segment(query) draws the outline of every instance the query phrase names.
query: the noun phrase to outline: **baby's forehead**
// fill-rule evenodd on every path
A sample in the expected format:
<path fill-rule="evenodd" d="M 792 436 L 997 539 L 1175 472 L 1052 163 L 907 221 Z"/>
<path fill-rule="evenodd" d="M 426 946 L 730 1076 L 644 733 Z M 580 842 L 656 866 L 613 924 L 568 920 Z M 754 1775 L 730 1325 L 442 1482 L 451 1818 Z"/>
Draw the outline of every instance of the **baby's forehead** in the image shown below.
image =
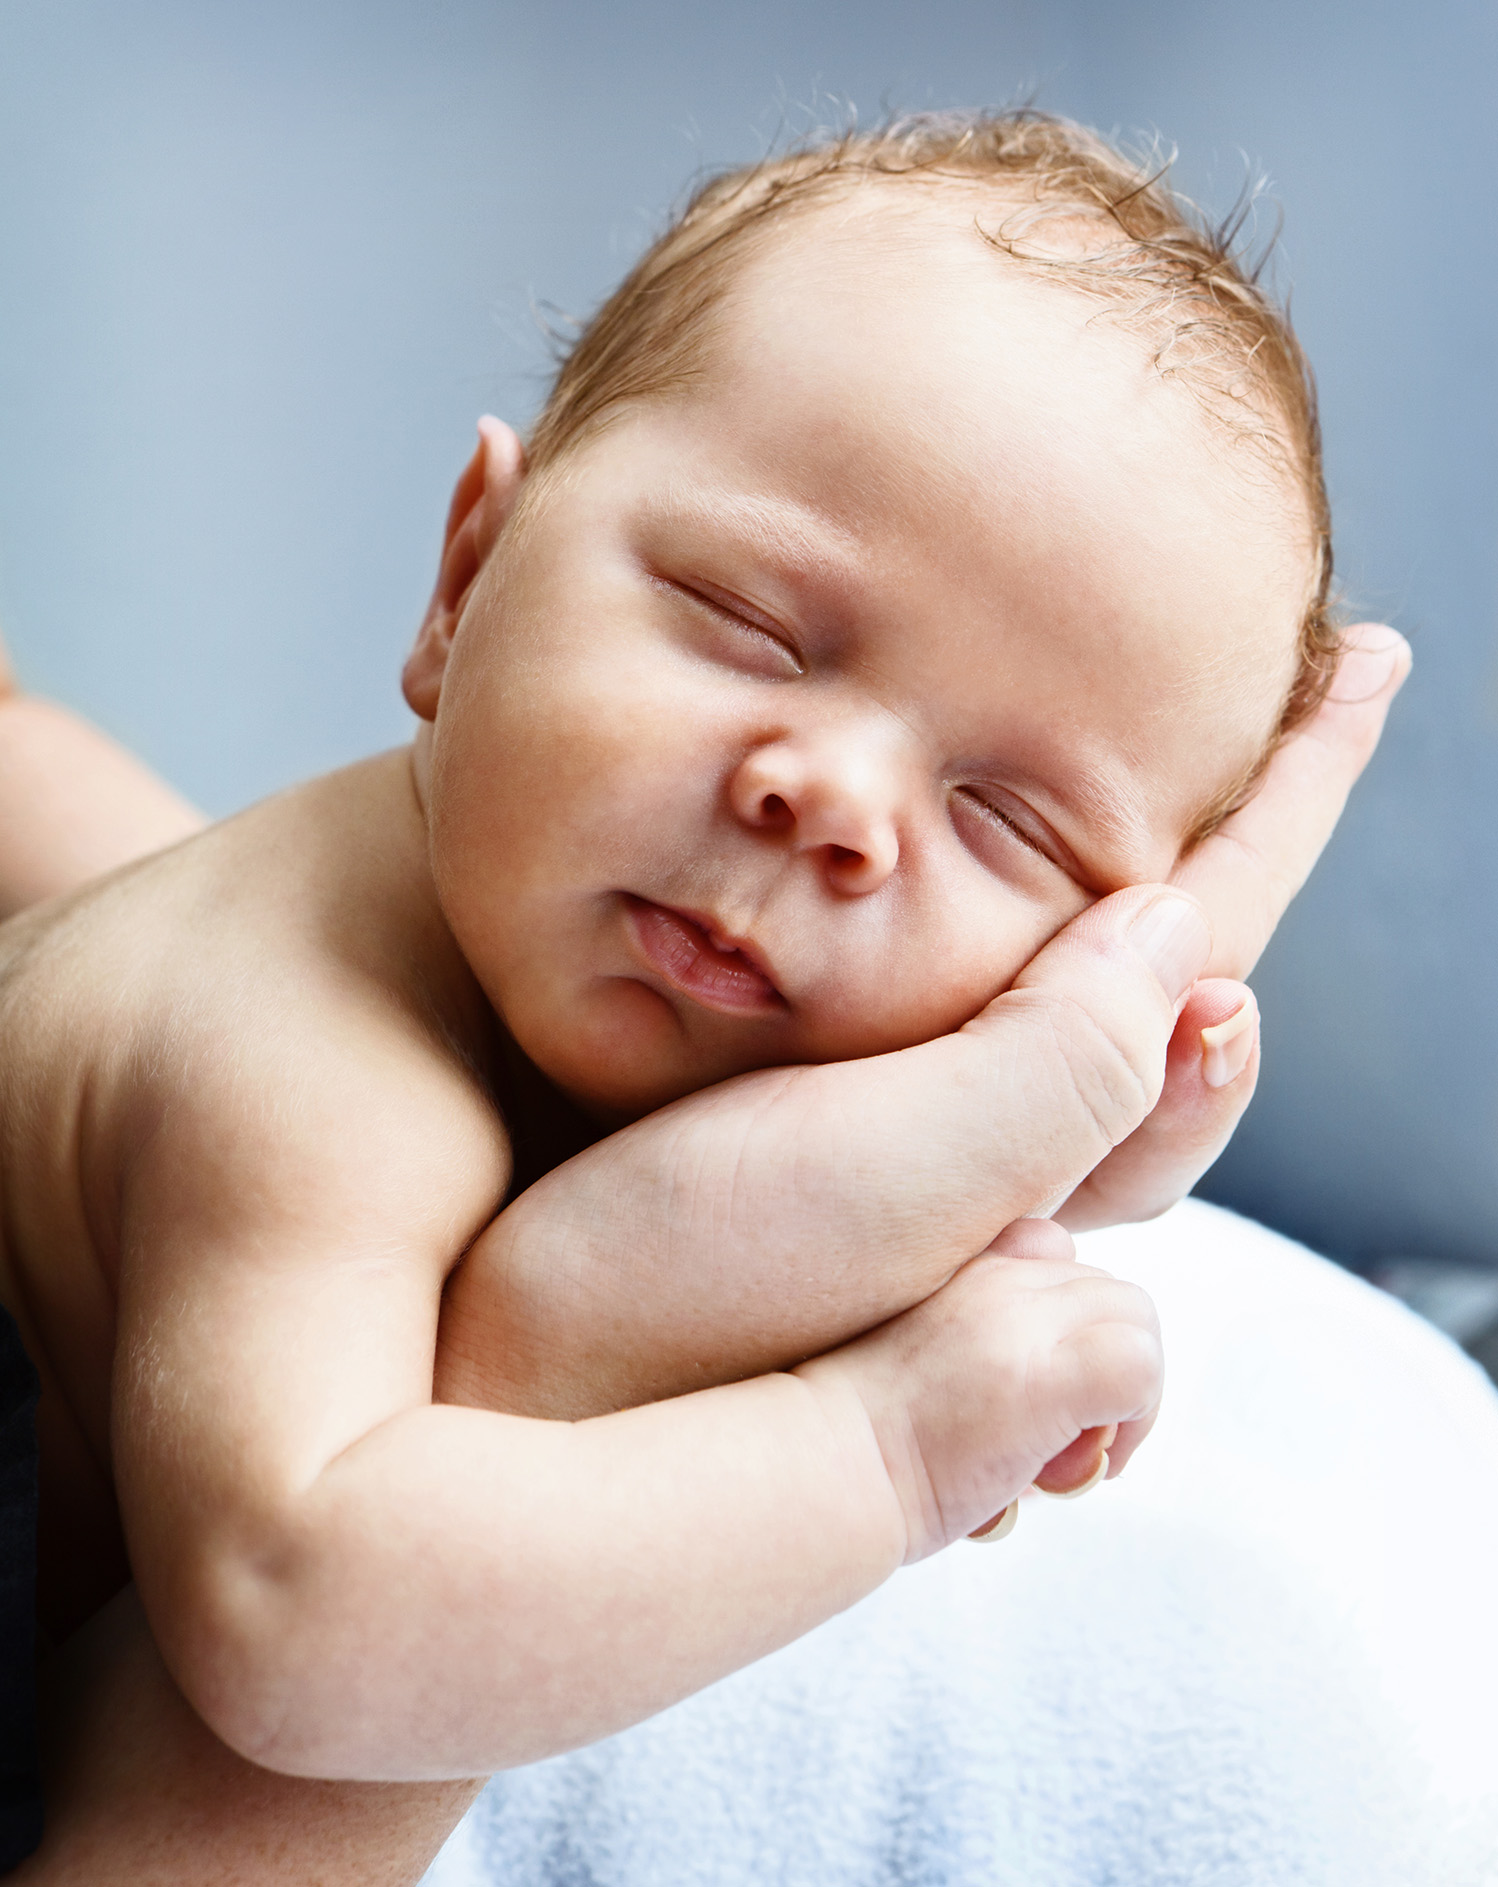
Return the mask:
<path fill-rule="evenodd" d="M 1221 476 L 1277 495 L 1288 534 L 1304 542 L 1313 536 L 1302 442 L 1239 333 L 1225 319 L 1220 296 L 1195 292 L 1185 279 L 1163 291 L 1117 261 L 1104 265 L 1095 220 L 1039 196 L 1031 180 L 1017 178 L 1005 186 L 948 176 L 863 176 L 768 223 L 724 261 L 725 286 L 704 326 L 697 385 L 734 370 L 736 353 L 815 332 L 814 312 L 823 311 L 821 366 L 839 353 L 855 359 L 893 311 L 921 309 L 927 322 L 907 321 L 903 337 L 912 363 L 927 348 L 955 345 L 954 318 L 968 312 L 966 341 L 976 354 L 1021 350 L 1045 353 L 1056 371 L 1084 372 L 1096 388 L 1110 378 L 1134 408 L 1153 395 L 1154 416 L 1188 435 L 1210 434 L 1219 450 Z M 1127 416 L 1098 407 L 1092 418 L 1100 428 Z"/>
<path fill-rule="evenodd" d="M 986 474 L 1037 471 L 1100 495 L 1099 470 L 1146 467 L 1157 499 L 1174 484 L 1181 527 L 1189 527 L 1196 497 L 1209 490 L 1220 523 L 1238 524 L 1257 537 L 1273 564 L 1310 588 L 1315 532 L 1290 447 L 1274 442 L 1270 421 L 1227 425 L 1194 377 L 1161 361 L 1158 318 L 1134 319 L 1127 307 L 1089 292 L 1068 275 L 1018 263 L 992 242 L 981 218 L 1024 207 L 956 186 L 923 186 L 899 179 L 798 214 L 746 255 L 715 319 L 700 367 L 684 394 L 714 408 L 714 424 L 760 418 L 745 411 L 774 391 L 767 408 L 783 419 L 787 402 L 798 402 L 830 440 L 847 440 L 849 484 L 877 482 L 879 444 L 971 441 L 971 457 L 947 467 L 962 499 Z M 1114 478 L 1107 499 L 1125 513 L 1138 502 L 1128 483 Z M 1052 248 L 1065 252 L 1064 232 L 1051 231 Z M 730 396 L 746 386 L 755 389 L 748 403 Z"/>

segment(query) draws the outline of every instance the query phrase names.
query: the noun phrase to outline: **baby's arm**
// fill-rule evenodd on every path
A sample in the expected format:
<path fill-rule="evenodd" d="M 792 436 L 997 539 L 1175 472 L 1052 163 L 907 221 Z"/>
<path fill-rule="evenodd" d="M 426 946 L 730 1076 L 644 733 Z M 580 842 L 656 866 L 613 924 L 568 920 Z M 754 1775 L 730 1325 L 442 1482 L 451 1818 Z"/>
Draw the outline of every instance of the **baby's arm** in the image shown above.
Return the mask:
<path fill-rule="evenodd" d="M 422 1784 L 328 1784 L 266 1772 L 227 1749 L 190 1709 L 162 1664 L 131 1587 L 45 1661 L 40 1676 L 46 1816 L 42 1846 L 6 1878 L 18 1887 L 199 1887 L 230 1880 L 244 1887 L 316 1880 L 324 1887 L 414 1887 L 480 1786 L 472 1780 Z M 204 819 L 141 763 L 75 714 L 17 691 L 0 643 L 0 917 L 74 890 L 89 880 L 199 830 Z"/>
<path fill-rule="evenodd" d="M 228 1750 L 189 1708 L 161 1662 L 132 1590 L 128 1589 L 46 1661 L 41 1676 L 47 1818 L 41 1848 L 7 1877 L 17 1887 L 183 1887 L 315 1880 L 327 1887 L 413 1887 L 475 1794 L 478 1783 L 332 1785 L 266 1772 Z M 57 895 L 200 830 L 203 817 L 140 762 L 70 711 L 18 691 L 0 643 L 0 918 Z"/>
<path fill-rule="evenodd" d="M 295 1773 L 395 1778 L 473 1773 L 540 1757 L 624 1726 L 784 1643 L 878 1584 L 895 1567 L 984 1522 L 1083 1428 L 1148 1416 L 1158 1383 L 1152 1312 L 1142 1294 L 1064 1263 L 992 1258 L 967 1267 L 941 1296 L 844 1353 L 783 1373 L 571 1425 L 429 1402 L 441 1277 L 479 1199 L 463 1179 L 487 1159 L 413 1064 L 372 1069 L 353 1034 L 338 1075 L 285 1081 L 297 1108 L 264 1106 L 264 1072 L 230 1067 L 196 1143 L 180 1122 L 134 1158 L 125 1215 L 115 1444 L 122 1501 L 138 1583 L 168 1664 L 210 1726 L 250 1758 Z"/>

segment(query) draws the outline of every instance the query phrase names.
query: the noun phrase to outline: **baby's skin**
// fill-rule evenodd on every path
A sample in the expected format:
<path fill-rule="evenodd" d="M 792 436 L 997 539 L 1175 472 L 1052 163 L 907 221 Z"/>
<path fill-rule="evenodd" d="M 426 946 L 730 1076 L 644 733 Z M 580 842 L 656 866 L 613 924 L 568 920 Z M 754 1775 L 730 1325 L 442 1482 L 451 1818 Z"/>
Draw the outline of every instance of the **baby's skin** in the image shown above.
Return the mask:
<path fill-rule="evenodd" d="M 1161 1379 L 1153 1312 L 1141 1292 L 1075 1264 L 1057 1227 L 1009 1226 L 1063 1198 L 1075 1224 L 1166 1204 L 1214 1154 L 1252 1085 L 1252 1051 L 1204 1081 L 1200 1030 L 1241 1009 L 1246 993 L 1203 972 L 1243 973 L 1320 847 L 1403 671 L 1390 646 L 1275 761 L 1263 795 L 1194 851 L 1197 817 L 1264 749 L 1288 684 L 1307 575 L 1288 495 L 1238 471 L 1204 415 L 1080 298 L 1004 275 L 934 216 L 888 247 L 850 217 L 816 250 L 787 246 L 744 285 L 707 377 L 679 399 L 630 410 L 533 481 L 511 434 L 491 422 L 456 494 L 438 587 L 405 681 L 424 728 L 414 748 L 312 783 L 0 932 L 4 1293 L 42 1366 L 56 1625 L 83 1618 L 126 1577 L 123 1543 L 166 1663 L 212 1729 L 252 1759 L 295 1774 L 398 1779 L 480 1774 L 608 1733 L 790 1639 L 915 1559 L 980 1526 L 1039 1475 L 1084 1479 L 1089 1435 L 1117 1427 L 1116 1470 L 1152 1419 Z"/>

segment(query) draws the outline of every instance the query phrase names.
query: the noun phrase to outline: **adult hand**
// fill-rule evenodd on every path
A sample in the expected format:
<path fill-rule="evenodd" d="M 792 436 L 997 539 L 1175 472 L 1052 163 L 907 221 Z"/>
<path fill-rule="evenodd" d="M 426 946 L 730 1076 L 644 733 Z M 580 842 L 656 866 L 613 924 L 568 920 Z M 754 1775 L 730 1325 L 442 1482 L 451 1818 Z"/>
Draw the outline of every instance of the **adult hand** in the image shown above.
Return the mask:
<path fill-rule="evenodd" d="M 1241 1005 L 1248 993 L 1234 981 L 1196 981 L 1209 966 L 1245 973 L 1314 861 L 1373 745 L 1409 659 L 1399 637 L 1360 630 L 1329 702 L 1277 756 L 1259 796 L 1197 851 L 1180 873 L 1177 892 L 1144 886 L 1104 899 L 1067 927 L 978 1018 L 954 1034 L 908 1050 L 850 1063 L 761 1071 L 689 1097 L 617 1133 L 540 1180 L 495 1221 L 452 1279 L 444 1319 L 438 1393 L 445 1399 L 556 1416 L 589 1414 L 775 1368 L 826 1350 L 928 1296 L 1009 1223 L 1067 1198 L 1064 1219 L 1074 1227 L 1151 1214 L 1181 1195 L 1221 1148 L 1252 1091 L 1254 1056 L 1238 1079 L 1216 1090 L 1202 1080 L 1201 1029 Z"/>
<path fill-rule="evenodd" d="M 1254 999 L 1236 980 L 1250 973 L 1291 900 L 1305 881 L 1335 827 L 1349 793 L 1375 749 L 1390 705 L 1410 670 L 1410 652 L 1403 638 L 1385 625 L 1360 624 L 1346 632 L 1347 649 L 1330 692 L 1315 716 L 1280 747 L 1255 798 L 1231 817 L 1182 864 L 1172 880 L 1199 900 L 1212 923 L 1214 942 L 1207 979 L 1198 984 L 1180 1013 L 1170 1046 L 1161 1101 L 1137 1130 L 1110 1153 L 1056 1212 L 1071 1231 L 1154 1216 L 1183 1196 L 1220 1154 L 1252 1096 L 1258 1069 L 1257 1015 L 1250 1012 L 1251 1052 L 1240 1077 L 1219 1088 L 1205 1080 L 1201 1030 L 1222 1024 Z"/>

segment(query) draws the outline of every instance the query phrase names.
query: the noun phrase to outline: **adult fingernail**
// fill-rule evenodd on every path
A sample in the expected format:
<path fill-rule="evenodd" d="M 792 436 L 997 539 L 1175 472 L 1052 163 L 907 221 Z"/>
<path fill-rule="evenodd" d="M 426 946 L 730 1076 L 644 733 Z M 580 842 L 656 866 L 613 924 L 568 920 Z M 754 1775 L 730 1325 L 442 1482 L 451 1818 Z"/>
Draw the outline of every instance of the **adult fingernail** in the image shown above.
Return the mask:
<path fill-rule="evenodd" d="M 1245 1070 L 1251 1057 L 1257 1035 L 1258 1010 L 1251 993 L 1236 1012 L 1221 1023 L 1201 1030 L 1203 1080 L 1209 1087 L 1220 1089 L 1235 1081 Z"/>
<path fill-rule="evenodd" d="M 1170 1001 L 1176 1002 L 1200 975 L 1210 954 L 1212 938 L 1205 916 L 1192 900 L 1173 894 L 1161 894 L 1145 906 L 1132 920 L 1127 933 L 1129 941 L 1155 974 Z"/>

